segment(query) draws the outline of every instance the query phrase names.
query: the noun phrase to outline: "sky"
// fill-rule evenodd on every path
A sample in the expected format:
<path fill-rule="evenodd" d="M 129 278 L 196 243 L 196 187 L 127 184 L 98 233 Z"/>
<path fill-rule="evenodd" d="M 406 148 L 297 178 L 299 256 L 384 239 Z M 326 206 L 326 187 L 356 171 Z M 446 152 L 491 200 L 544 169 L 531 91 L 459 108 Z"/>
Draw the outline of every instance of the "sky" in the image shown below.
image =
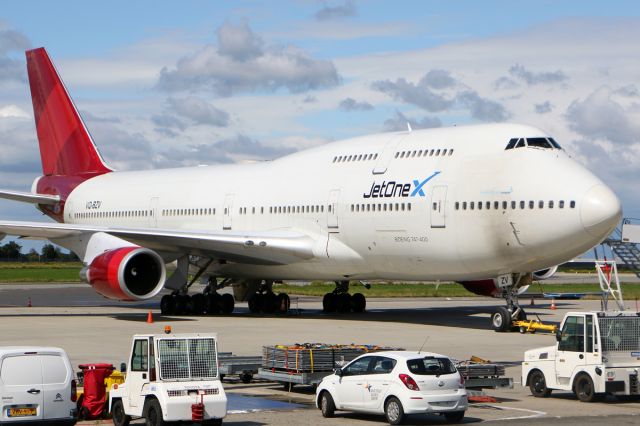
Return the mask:
<path fill-rule="evenodd" d="M 625 217 L 640 218 L 640 2 L 630 1 L 384 1 L 380 0 L 200 1 L 112 1 L 106 2 L 25 0 L 20 2 L 4 2 L 0 12 L 0 188 L 27 191 L 41 170 L 23 50 L 36 47 L 46 47 L 107 163 L 122 171 L 272 159 L 296 151 L 353 136 L 405 129 L 408 121 L 414 129 L 488 122 L 513 122 L 536 126 L 551 134 L 576 159 L 608 183 L 622 200 Z M 0 218 L 7 220 L 44 220 L 32 206 L 0 200 Z"/>

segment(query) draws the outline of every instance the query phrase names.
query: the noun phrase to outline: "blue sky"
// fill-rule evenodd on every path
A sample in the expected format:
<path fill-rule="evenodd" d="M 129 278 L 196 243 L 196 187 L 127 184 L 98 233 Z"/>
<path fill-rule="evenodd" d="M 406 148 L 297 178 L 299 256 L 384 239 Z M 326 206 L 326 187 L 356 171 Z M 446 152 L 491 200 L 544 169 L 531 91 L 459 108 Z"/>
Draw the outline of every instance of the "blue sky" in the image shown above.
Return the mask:
<path fill-rule="evenodd" d="M 23 54 L 25 48 L 46 46 L 106 159 L 119 169 L 142 169 L 270 158 L 342 138 L 397 129 L 410 121 L 415 128 L 492 121 L 508 121 L 534 125 L 550 132 L 576 158 L 614 187 L 623 201 L 626 217 L 640 217 L 640 81 L 640 3 L 629 1 L 433 1 L 295 0 L 287 1 L 216 1 L 4 2 L 0 14 L 0 187 L 26 191 L 40 170 Z M 28 207 L 0 201 L 0 218 L 37 220 L 42 217 Z M 435 88 L 423 82 L 436 77 L 446 82 Z"/>

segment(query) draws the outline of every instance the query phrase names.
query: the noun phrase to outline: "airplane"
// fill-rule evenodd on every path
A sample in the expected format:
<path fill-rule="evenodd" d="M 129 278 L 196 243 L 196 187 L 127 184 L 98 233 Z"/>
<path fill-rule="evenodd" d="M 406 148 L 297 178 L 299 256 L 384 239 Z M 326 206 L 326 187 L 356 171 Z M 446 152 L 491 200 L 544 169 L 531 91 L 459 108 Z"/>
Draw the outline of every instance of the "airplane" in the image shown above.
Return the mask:
<path fill-rule="evenodd" d="M 273 283 L 283 280 L 322 280 L 336 282 L 335 290 L 322 298 L 324 311 L 365 311 L 367 301 L 361 293 L 349 294 L 349 281 L 455 281 L 476 294 L 504 297 L 506 304 L 491 314 L 492 327 L 497 331 L 508 331 L 512 320 L 527 317 L 518 302 L 518 292 L 529 284 L 537 270 L 543 275 L 605 240 L 621 219 L 621 202 L 609 187 L 574 159 L 547 133 L 531 126 L 514 124 L 486 124 L 374 134 L 326 144 L 265 162 L 141 171 L 115 171 L 104 161 L 44 47 L 25 52 L 43 173 L 35 179 L 30 192 L 0 191 L 0 197 L 33 204 L 56 222 L 0 221 L 0 234 L 45 239 L 77 253 L 84 265 L 80 276 L 104 297 L 125 301 L 149 300 L 166 288 L 173 292 L 163 296 L 159 305 L 163 314 L 233 312 L 235 301 L 247 301 L 251 312 L 287 311 L 290 301 L 288 295 L 273 293 Z M 188 295 L 190 286 L 198 279 L 208 283 L 202 293 Z M 233 286 L 233 295 L 217 293 L 225 286 Z"/>

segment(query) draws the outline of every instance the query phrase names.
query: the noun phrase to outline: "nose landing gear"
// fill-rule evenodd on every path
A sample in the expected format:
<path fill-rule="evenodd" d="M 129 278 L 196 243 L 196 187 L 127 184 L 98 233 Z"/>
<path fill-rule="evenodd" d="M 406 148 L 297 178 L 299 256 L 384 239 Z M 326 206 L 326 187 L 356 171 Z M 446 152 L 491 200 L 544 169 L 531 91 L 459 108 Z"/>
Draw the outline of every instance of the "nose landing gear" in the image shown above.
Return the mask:
<path fill-rule="evenodd" d="M 514 280 L 514 284 L 509 285 L 502 288 L 502 297 L 506 300 L 507 307 L 498 307 L 491 317 L 491 324 L 494 331 L 501 332 L 514 331 L 519 329 L 512 325 L 513 321 L 519 321 L 527 319 L 526 313 L 523 308 L 519 305 L 518 296 L 518 290 L 522 287 L 531 283 L 531 274 L 521 275 L 517 280 Z"/>

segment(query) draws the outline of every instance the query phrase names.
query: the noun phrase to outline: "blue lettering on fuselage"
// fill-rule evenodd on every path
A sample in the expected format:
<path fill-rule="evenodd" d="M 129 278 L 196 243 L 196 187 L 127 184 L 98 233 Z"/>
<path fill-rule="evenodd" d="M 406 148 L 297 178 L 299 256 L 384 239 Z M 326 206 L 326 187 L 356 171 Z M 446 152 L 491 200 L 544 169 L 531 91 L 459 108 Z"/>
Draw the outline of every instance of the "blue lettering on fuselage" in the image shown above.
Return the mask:
<path fill-rule="evenodd" d="M 414 197 L 416 196 L 425 197 L 426 195 L 423 189 L 424 185 L 436 176 L 442 172 L 436 171 L 430 176 L 421 181 L 417 179 L 413 179 L 413 192 L 411 189 L 412 184 L 393 181 L 378 183 L 374 181 L 368 193 L 363 193 L 363 198 L 379 198 L 402 197 Z"/>

